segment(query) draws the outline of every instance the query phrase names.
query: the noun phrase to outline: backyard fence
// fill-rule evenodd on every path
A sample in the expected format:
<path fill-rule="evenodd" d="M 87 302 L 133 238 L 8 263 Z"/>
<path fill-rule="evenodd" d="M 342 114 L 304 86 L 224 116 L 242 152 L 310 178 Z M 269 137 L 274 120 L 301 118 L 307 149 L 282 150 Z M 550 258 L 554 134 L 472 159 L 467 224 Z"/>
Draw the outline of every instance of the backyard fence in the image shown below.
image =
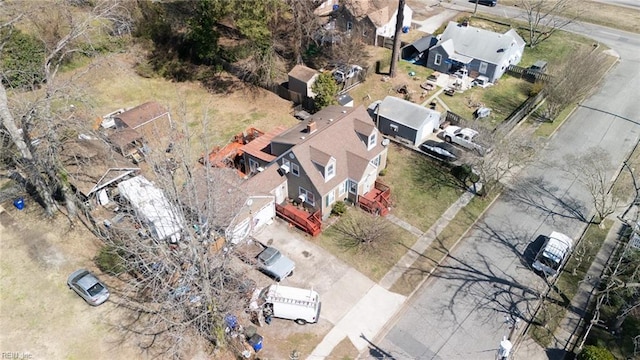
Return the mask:
<path fill-rule="evenodd" d="M 548 82 L 551 80 L 551 76 L 532 69 L 522 67 L 515 65 L 511 65 L 507 68 L 506 73 L 512 76 L 520 78 L 532 83 L 540 81 L 544 82 Z"/>
<path fill-rule="evenodd" d="M 537 95 L 531 96 L 521 104 L 502 122 L 498 125 L 494 131 L 500 131 L 506 133 L 510 131 L 522 120 L 527 116 L 544 97 L 544 92 L 540 91 Z"/>

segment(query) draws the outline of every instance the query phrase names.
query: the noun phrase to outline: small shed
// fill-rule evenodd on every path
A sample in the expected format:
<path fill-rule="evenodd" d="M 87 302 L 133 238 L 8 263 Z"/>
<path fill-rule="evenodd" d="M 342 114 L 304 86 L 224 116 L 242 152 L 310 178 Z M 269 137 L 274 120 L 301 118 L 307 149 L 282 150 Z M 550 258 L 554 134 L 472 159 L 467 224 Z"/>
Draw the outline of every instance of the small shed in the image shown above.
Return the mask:
<path fill-rule="evenodd" d="M 165 118 L 168 120 L 168 124 L 171 125 L 171 120 L 170 113 L 161 105 L 156 102 L 147 102 L 117 115 L 113 116 L 116 126 L 119 129 L 124 128 L 137 129 L 142 127 L 159 119 Z"/>
<path fill-rule="evenodd" d="M 312 86 L 319 74 L 319 72 L 314 69 L 308 67 L 304 65 L 296 65 L 288 74 L 288 84 L 289 90 L 303 95 L 307 97 L 313 98 L 315 95 L 312 90 Z"/>
<path fill-rule="evenodd" d="M 431 134 L 438 128 L 440 124 L 441 114 L 436 111 L 397 97 L 388 96 L 382 101 L 374 102 L 369 108 L 370 113 L 379 130 L 385 135 L 404 140 L 416 146 L 420 145 Z"/>
<path fill-rule="evenodd" d="M 437 39 L 433 36 L 429 35 L 423 37 L 408 45 L 407 45 L 401 49 L 401 53 L 402 59 L 408 61 L 412 63 L 422 63 L 426 64 L 426 60 L 428 55 L 428 49 L 437 44 Z"/>

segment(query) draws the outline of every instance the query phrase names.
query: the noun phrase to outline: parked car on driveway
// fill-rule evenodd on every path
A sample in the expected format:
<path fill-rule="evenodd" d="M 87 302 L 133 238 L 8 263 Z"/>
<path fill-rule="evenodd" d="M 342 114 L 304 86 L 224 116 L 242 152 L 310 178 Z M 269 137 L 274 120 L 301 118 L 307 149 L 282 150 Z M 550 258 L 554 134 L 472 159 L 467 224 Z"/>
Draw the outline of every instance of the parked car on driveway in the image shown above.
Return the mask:
<path fill-rule="evenodd" d="M 104 284 L 94 275 L 86 269 L 80 269 L 71 274 L 68 278 L 67 282 L 68 286 L 84 299 L 89 304 L 95 306 L 102 304 L 109 298 L 110 293 Z"/>
<path fill-rule="evenodd" d="M 290 259 L 284 255 L 277 249 L 273 247 L 264 245 L 256 240 L 251 240 L 236 247 L 235 252 L 240 259 L 248 264 L 256 266 L 260 271 L 279 282 L 283 279 L 292 275 L 295 268 L 295 263 Z"/>
<path fill-rule="evenodd" d="M 448 143 L 434 140 L 428 140 L 420 145 L 420 149 L 433 157 L 443 161 L 450 162 L 455 161 L 462 155 L 462 151 L 454 146 Z"/>
<path fill-rule="evenodd" d="M 542 247 L 536 256 L 532 266 L 535 270 L 541 273 L 547 277 L 554 277 L 567 260 L 573 247 L 573 239 L 564 234 L 554 231 L 546 239 Z"/>
<path fill-rule="evenodd" d="M 450 125 L 445 128 L 443 132 L 443 137 L 446 142 L 453 143 L 458 145 L 468 150 L 472 150 L 477 151 L 479 155 L 484 155 L 486 151 L 485 147 L 477 142 L 478 131 L 468 128 L 462 128 L 458 126 Z"/>

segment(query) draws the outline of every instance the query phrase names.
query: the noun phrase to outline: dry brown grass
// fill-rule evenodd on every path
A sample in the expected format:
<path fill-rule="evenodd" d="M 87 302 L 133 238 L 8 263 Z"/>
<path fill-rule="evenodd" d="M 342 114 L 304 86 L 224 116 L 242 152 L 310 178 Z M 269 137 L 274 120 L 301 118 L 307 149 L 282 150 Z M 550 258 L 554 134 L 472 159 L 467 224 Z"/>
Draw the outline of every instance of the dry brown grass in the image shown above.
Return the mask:
<path fill-rule="evenodd" d="M 358 350 L 355 347 L 349 338 L 345 337 L 333 350 L 329 356 L 328 359 L 345 360 L 349 360 L 356 359 L 359 354 Z"/>
<path fill-rule="evenodd" d="M 131 52 L 114 54 L 98 58 L 85 68 L 76 71 L 84 73 L 77 84 L 82 87 L 87 96 L 92 112 L 87 125 L 91 127 L 96 118 L 117 109 L 133 107 L 148 101 L 157 101 L 169 109 L 178 129 L 187 134 L 194 147 L 192 151 L 196 154 L 210 151 L 213 146 L 226 144 L 233 135 L 249 127 L 256 127 L 264 131 L 269 131 L 280 125 L 290 126 L 298 121 L 291 116 L 292 103 L 266 90 L 248 85 L 229 75 L 222 75 L 219 81 L 223 92 L 219 89 L 217 93 L 208 90 L 198 82 L 174 82 L 161 78 L 145 78 L 137 75 L 134 69 L 137 61 L 141 61 L 143 55 L 132 50 Z"/>
<path fill-rule="evenodd" d="M 636 33 L 640 33 L 640 11 L 630 7 L 617 6 L 596 1 L 583 0 L 579 1 L 578 14 L 579 21 L 587 22 Z M 522 0 L 500 0 L 500 6 L 515 6 Z"/>

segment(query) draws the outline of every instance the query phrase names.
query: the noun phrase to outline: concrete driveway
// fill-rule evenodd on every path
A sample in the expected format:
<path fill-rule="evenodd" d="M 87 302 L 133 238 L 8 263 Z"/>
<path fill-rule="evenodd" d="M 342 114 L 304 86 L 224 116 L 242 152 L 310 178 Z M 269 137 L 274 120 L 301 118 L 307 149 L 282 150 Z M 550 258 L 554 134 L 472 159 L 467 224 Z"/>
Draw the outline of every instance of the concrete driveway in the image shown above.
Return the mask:
<path fill-rule="evenodd" d="M 374 282 L 319 246 L 313 243 L 313 238 L 277 219 L 258 234 L 254 236 L 257 240 L 275 247 L 292 259 L 297 265 L 292 276 L 282 281 L 283 285 L 305 288 L 312 288 L 320 294 L 323 306 L 321 316 L 335 325 L 358 300 L 373 286 Z"/>
<path fill-rule="evenodd" d="M 333 327 L 309 357 L 311 359 L 322 359 L 329 355 L 335 346 L 347 336 L 359 351 L 363 351 L 369 344 L 368 340 L 373 338 L 402 305 L 406 297 L 388 291 L 345 263 L 314 243 L 313 238 L 290 226 L 283 221 L 277 219 L 254 237 L 259 241 L 276 247 L 296 263 L 296 268 L 292 276 L 282 281 L 284 285 L 306 288 L 312 288 L 320 294 L 322 308 L 320 318 L 331 323 Z"/>

